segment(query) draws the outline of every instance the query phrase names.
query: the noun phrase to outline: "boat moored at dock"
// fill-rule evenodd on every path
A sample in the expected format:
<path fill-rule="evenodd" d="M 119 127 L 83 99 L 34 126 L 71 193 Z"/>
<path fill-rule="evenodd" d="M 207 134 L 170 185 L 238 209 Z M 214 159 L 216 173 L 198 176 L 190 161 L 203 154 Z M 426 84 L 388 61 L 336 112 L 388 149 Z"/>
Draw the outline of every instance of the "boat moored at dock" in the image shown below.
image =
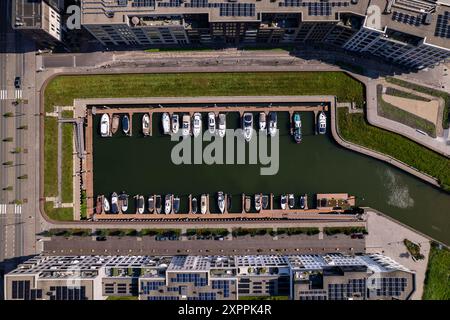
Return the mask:
<path fill-rule="evenodd" d="M 299 113 L 294 113 L 293 118 L 294 125 L 293 132 L 294 139 L 296 143 L 300 143 L 302 140 L 302 126 L 301 117 Z"/>
<path fill-rule="evenodd" d="M 116 114 L 113 114 L 112 118 L 111 133 L 115 135 L 118 130 L 120 125 L 120 115 Z"/>
<path fill-rule="evenodd" d="M 271 111 L 269 114 L 269 126 L 268 130 L 271 137 L 273 137 L 276 135 L 277 131 L 277 114 L 275 111 Z"/>
<path fill-rule="evenodd" d="M 261 132 L 265 132 L 267 131 L 266 114 L 265 112 L 260 112 L 259 117 L 259 129 Z"/>
<path fill-rule="evenodd" d="M 214 135 L 216 131 L 216 123 L 215 116 L 214 112 L 209 112 L 208 115 L 208 130 L 211 135 Z"/>
<path fill-rule="evenodd" d="M 107 137 L 111 136 L 110 127 L 110 119 L 109 115 L 105 113 L 105 114 L 102 115 L 100 123 L 100 133 L 102 137 Z"/>
<path fill-rule="evenodd" d="M 301 197 L 300 195 L 300 207 L 301 209 L 305 209 L 306 203 L 306 195 L 302 195 Z"/>
<path fill-rule="evenodd" d="M 218 117 L 218 133 L 219 137 L 223 138 L 225 136 L 226 132 L 226 114 L 222 113 L 220 113 Z"/>
<path fill-rule="evenodd" d="M 130 133 L 130 121 L 129 116 L 125 114 L 122 118 L 122 129 L 125 135 L 129 135 Z"/>
<path fill-rule="evenodd" d="M 221 213 L 224 213 L 225 207 L 225 200 L 224 193 L 220 191 L 219 191 L 217 196 L 218 206 Z"/>
<path fill-rule="evenodd" d="M 261 198 L 261 194 L 255 194 L 254 198 L 255 204 L 255 208 L 257 212 L 261 211 L 262 204 L 261 203 L 262 199 Z"/>
<path fill-rule="evenodd" d="M 253 114 L 251 113 L 245 112 L 242 118 L 242 128 L 245 141 L 248 142 L 251 140 L 253 131 Z"/>
<path fill-rule="evenodd" d="M 177 196 L 176 195 L 173 199 L 173 211 L 176 215 L 179 211 L 180 207 L 180 198 Z"/>
<path fill-rule="evenodd" d="M 288 205 L 290 209 L 293 209 L 295 205 L 295 199 L 294 194 L 288 194 Z"/>
<path fill-rule="evenodd" d="M 157 214 L 160 214 L 162 211 L 162 200 L 161 195 L 156 195 L 155 198 L 155 209 Z"/>
<path fill-rule="evenodd" d="M 202 128 L 202 125 L 201 114 L 197 112 L 198 113 L 194 113 L 192 123 L 192 128 L 194 137 L 198 137 L 201 132 Z"/>
<path fill-rule="evenodd" d="M 140 195 L 137 195 L 136 198 L 136 203 L 137 213 L 139 214 L 143 214 L 145 209 L 145 201 L 144 196 Z"/>
<path fill-rule="evenodd" d="M 104 197 L 103 195 L 98 195 L 96 201 L 96 207 L 95 212 L 99 214 L 102 213 L 103 209 Z"/>
<path fill-rule="evenodd" d="M 321 134 L 325 134 L 326 132 L 326 119 L 327 119 L 325 114 L 322 110 L 319 114 L 318 119 L 318 133 Z"/>
<path fill-rule="evenodd" d="M 179 130 L 179 115 L 177 114 L 173 114 L 172 117 L 172 122 L 171 120 L 172 126 L 172 134 L 177 134 Z"/>
<path fill-rule="evenodd" d="M 201 197 L 201 214 L 206 214 L 207 212 L 207 196 L 206 194 L 202 194 Z"/>
<path fill-rule="evenodd" d="M 227 211 L 229 212 L 232 208 L 232 196 L 231 194 L 227 194 Z"/>
<path fill-rule="evenodd" d="M 244 209 L 246 213 L 250 212 L 251 208 L 251 197 L 249 196 L 245 196 L 244 205 Z"/>
<path fill-rule="evenodd" d="M 172 210 L 172 198 L 173 198 L 171 194 L 167 194 L 165 197 L 164 213 L 166 214 L 170 214 Z"/>
<path fill-rule="evenodd" d="M 150 117 L 148 113 L 147 113 L 143 115 L 142 120 L 142 132 L 144 136 L 149 136 L 150 134 Z"/>
<path fill-rule="evenodd" d="M 103 196 L 103 209 L 105 213 L 111 212 L 110 211 L 110 204 L 108 199 L 106 199 L 108 198 Z"/>
<path fill-rule="evenodd" d="M 190 117 L 188 114 L 184 114 L 182 118 L 182 136 L 185 137 L 189 136 L 191 132 L 191 122 Z"/>
<path fill-rule="evenodd" d="M 280 201 L 281 209 L 284 210 L 286 209 L 287 199 L 287 197 L 284 193 L 282 196 L 281 194 Z"/>
<path fill-rule="evenodd" d="M 128 198 L 129 196 L 124 192 L 123 192 L 119 195 L 120 205 L 120 206 L 122 213 L 125 213 L 128 209 Z"/>
<path fill-rule="evenodd" d="M 116 214 L 120 213 L 119 212 L 118 201 L 118 196 L 116 192 L 113 192 L 111 198 L 111 213 Z"/>
<path fill-rule="evenodd" d="M 154 205 L 155 207 L 154 200 L 154 195 L 150 195 L 148 198 L 148 209 L 149 213 L 153 213 L 154 211 Z"/>
<path fill-rule="evenodd" d="M 191 201 L 192 213 L 196 214 L 198 210 L 198 206 L 197 199 L 196 197 L 193 197 Z"/>
<path fill-rule="evenodd" d="M 268 195 L 262 195 L 262 209 L 264 210 L 268 209 L 269 202 L 269 198 Z"/>
<path fill-rule="evenodd" d="M 168 113 L 166 112 L 165 111 L 162 115 L 162 119 L 161 117 L 163 132 L 165 134 L 169 134 L 170 132 L 170 117 Z"/>

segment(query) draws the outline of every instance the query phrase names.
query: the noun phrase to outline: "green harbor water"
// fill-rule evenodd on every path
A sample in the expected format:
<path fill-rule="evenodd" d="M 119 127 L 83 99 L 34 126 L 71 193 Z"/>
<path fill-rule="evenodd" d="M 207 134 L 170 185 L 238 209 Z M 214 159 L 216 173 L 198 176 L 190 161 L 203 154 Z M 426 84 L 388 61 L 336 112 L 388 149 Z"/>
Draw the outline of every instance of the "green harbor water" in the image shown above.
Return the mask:
<path fill-rule="evenodd" d="M 94 163 L 94 195 L 125 192 L 130 195 L 130 206 L 127 212 L 134 213 L 135 209 L 132 197 L 137 194 L 145 195 L 156 194 L 164 195 L 170 193 L 181 197 L 180 212 L 187 211 L 187 198 L 190 193 L 198 197 L 203 193 L 210 193 L 210 208 L 211 212 L 219 212 L 214 198 L 218 190 L 232 195 L 232 212 L 241 211 L 241 194 L 274 193 L 278 202 L 280 193 L 295 193 L 297 203 L 299 194 L 309 194 L 309 206 L 315 205 L 313 198 L 316 193 L 346 193 L 357 196 L 357 205 L 372 207 L 408 225 L 445 243 L 450 245 L 450 195 L 388 164 L 345 149 L 336 144 L 328 130 L 327 135 L 314 135 L 314 116 L 312 112 L 302 112 L 303 140 L 300 144 L 295 144 L 289 132 L 289 113 L 278 112 L 278 126 L 280 130 L 279 149 L 279 169 L 277 175 L 267 176 L 260 175 L 261 164 L 207 165 L 182 164 L 177 166 L 171 162 L 171 151 L 177 142 L 172 142 L 169 136 L 162 135 L 160 114 L 153 115 L 153 136 L 144 138 L 141 132 L 141 114 L 133 114 L 133 136 L 127 137 L 120 131 L 110 138 L 101 138 L 99 134 L 100 115 L 94 116 L 94 136 L 93 141 Z M 239 113 L 227 113 L 227 129 L 240 127 Z M 203 125 L 206 130 L 207 113 L 203 113 Z M 255 112 L 254 119 L 256 128 L 258 116 Z"/>

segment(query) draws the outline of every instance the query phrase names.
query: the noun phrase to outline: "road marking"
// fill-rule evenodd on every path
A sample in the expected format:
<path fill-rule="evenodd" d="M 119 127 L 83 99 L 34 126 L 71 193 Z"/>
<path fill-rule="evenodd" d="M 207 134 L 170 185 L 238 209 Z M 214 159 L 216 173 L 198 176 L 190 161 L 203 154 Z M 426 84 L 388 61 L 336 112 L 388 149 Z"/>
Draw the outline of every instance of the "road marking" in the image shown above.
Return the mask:
<path fill-rule="evenodd" d="M 21 99 L 22 97 L 22 90 L 20 89 L 15 89 L 15 99 Z"/>
<path fill-rule="evenodd" d="M 0 89 L 0 100 L 6 100 L 7 98 L 7 90 L 2 89 L 1 91 Z"/>
<path fill-rule="evenodd" d="M 14 212 L 16 215 L 20 215 L 21 214 L 22 206 L 20 205 L 15 204 L 14 207 Z"/>

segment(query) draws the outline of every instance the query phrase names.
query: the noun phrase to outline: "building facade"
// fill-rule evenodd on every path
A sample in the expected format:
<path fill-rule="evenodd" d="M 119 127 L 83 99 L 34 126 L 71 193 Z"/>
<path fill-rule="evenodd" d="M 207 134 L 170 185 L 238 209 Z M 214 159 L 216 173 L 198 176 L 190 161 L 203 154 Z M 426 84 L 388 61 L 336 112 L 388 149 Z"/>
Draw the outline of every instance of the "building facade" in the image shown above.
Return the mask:
<path fill-rule="evenodd" d="M 37 256 L 27 261 L 5 276 L 5 298 L 9 300 L 103 300 L 110 296 L 119 297 L 128 297 L 133 296 L 141 300 L 236 300 L 242 297 L 261 297 L 278 296 L 289 299 L 300 300 L 345 300 L 408 299 L 415 290 L 415 274 L 388 257 L 378 254 L 349 256 L 341 254 L 327 254 L 325 255 L 287 255 L 229 256 Z"/>
<path fill-rule="evenodd" d="M 63 41 L 63 29 L 64 27 L 61 14 L 62 5 L 62 1 L 58 0 L 13 0 L 12 5 L 12 16 L 13 28 L 21 32 L 35 41 L 39 46 L 46 47 L 55 47 Z"/>
<path fill-rule="evenodd" d="M 392 62 L 415 68 L 422 68 L 432 66 L 450 57 L 450 2 L 446 0 L 253 0 L 81 0 L 82 8 L 82 25 L 100 42 L 106 46 L 121 45 L 157 46 L 166 45 L 206 45 L 215 43 L 252 45 L 263 44 L 270 45 L 287 44 L 318 43 L 346 49 L 351 51 L 372 54 Z"/>

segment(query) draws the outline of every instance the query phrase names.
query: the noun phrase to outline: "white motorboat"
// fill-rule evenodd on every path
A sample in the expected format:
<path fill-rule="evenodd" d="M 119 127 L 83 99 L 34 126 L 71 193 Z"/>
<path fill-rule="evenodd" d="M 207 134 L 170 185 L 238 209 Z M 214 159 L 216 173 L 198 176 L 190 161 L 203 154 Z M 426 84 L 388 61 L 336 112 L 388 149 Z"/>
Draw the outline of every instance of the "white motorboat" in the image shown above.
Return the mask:
<path fill-rule="evenodd" d="M 189 115 L 185 114 L 182 118 L 182 135 L 185 137 L 190 135 L 191 129 L 191 123 Z"/>
<path fill-rule="evenodd" d="M 245 141 L 249 142 L 251 140 L 253 131 L 253 114 L 251 113 L 244 113 L 243 117 L 242 118 L 242 125 L 243 133 Z"/>
<path fill-rule="evenodd" d="M 179 118 L 178 114 L 173 114 L 172 117 L 172 132 L 173 134 L 177 134 L 179 130 Z"/>
<path fill-rule="evenodd" d="M 211 135 L 214 135 L 216 130 L 216 126 L 215 115 L 213 112 L 209 112 L 208 115 L 208 130 Z"/>
<path fill-rule="evenodd" d="M 283 194 L 284 195 L 281 195 L 280 203 L 281 205 L 281 209 L 284 210 L 286 209 L 287 200 L 287 196 Z"/>
<path fill-rule="evenodd" d="M 325 134 L 326 132 L 326 119 L 327 119 L 325 114 L 322 110 L 319 114 L 318 125 L 318 133 L 321 134 Z"/>
<path fill-rule="evenodd" d="M 267 130 L 266 117 L 266 113 L 264 112 L 260 112 L 259 117 L 259 130 L 261 131 L 265 131 Z"/>
<path fill-rule="evenodd" d="M 218 192 L 217 200 L 218 202 L 218 206 L 221 213 L 224 213 L 225 205 L 225 200 L 224 193 L 220 191 L 221 192 Z"/>
<path fill-rule="evenodd" d="M 142 120 L 142 131 L 144 136 L 149 136 L 150 134 L 150 117 L 147 113 L 143 115 Z"/>
<path fill-rule="evenodd" d="M 110 210 L 110 204 L 107 198 L 108 197 L 103 197 L 103 209 L 105 213 L 108 213 Z"/>
<path fill-rule="evenodd" d="M 165 206 L 164 210 L 165 214 L 169 214 L 171 213 L 172 205 L 172 195 L 169 194 L 165 196 Z"/>
<path fill-rule="evenodd" d="M 169 134 L 170 132 L 170 117 L 168 113 L 163 113 L 162 116 L 162 121 L 163 133 L 165 134 Z"/>
<path fill-rule="evenodd" d="M 225 136 L 226 132 L 226 114 L 222 113 L 220 113 L 218 117 L 218 133 L 219 137 L 223 138 Z"/>
<path fill-rule="evenodd" d="M 136 203 L 137 213 L 139 214 L 143 214 L 145 209 L 145 201 L 144 196 L 140 195 L 137 195 L 136 198 Z"/>
<path fill-rule="evenodd" d="M 207 210 L 207 196 L 206 194 L 202 194 L 201 197 L 201 214 L 206 214 Z"/>
<path fill-rule="evenodd" d="M 262 200 L 261 194 L 255 194 L 254 200 L 255 202 L 255 207 L 256 211 L 260 212 L 259 211 L 261 210 L 262 204 L 261 202 Z"/>
<path fill-rule="evenodd" d="M 276 135 L 277 131 L 277 113 L 275 112 L 270 112 L 269 115 L 269 128 L 268 128 L 270 136 L 273 137 Z"/>
<path fill-rule="evenodd" d="M 105 113 L 105 114 L 102 115 L 100 125 L 100 132 L 102 137 L 108 137 L 111 135 L 110 128 L 111 128 L 110 123 L 110 119 L 109 115 Z"/>
<path fill-rule="evenodd" d="M 200 135 L 202 129 L 202 125 L 201 114 L 199 113 L 195 113 L 193 117 L 192 125 L 193 129 L 193 133 L 194 137 L 196 137 Z"/>

